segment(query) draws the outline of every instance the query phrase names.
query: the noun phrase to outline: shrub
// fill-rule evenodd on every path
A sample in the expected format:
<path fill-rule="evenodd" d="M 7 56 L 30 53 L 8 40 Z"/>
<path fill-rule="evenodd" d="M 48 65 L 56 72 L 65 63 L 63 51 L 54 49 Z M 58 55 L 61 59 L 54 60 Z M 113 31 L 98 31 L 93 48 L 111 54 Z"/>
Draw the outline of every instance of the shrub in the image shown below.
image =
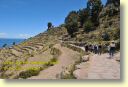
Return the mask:
<path fill-rule="evenodd" d="M 41 69 L 42 68 L 37 68 L 39 69 L 30 69 L 26 71 L 24 71 L 19 74 L 19 78 L 21 78 L 25 79 L 29 77 L 38 75 Z"/>
<path fill-rule="evenodd" d="M 1 47 L 6 47 L 8 45 L 6 44 L 5 44 Z"/>
<path fill-rule="evenodd" d="M 50 61 L 45 64 L 45 67 L 53 66 L 57 61 L 57 58 L 52 58 Z"/>
<path fill-rule="evenodd" d="M 60 50 L 56 48 L 53 47 L 53 49 L 52 47 L 50 53 L 56 58 L 61 54 Z"/>
<path fill-rule="evenodd" d="M 102 35 L 102 39 L 105 41 L 109 41 L 110 39 L 110 35 L 106 32 L 105 31 Z"/>

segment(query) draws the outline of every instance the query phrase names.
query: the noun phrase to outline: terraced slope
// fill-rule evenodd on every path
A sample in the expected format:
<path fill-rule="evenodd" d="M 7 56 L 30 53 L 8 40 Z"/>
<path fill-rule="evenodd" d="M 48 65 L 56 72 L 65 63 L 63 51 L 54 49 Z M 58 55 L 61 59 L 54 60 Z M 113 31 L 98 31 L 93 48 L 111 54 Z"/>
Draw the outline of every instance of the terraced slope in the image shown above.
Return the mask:
<path fill-rule="evenodd" d="M 54 45 L 59 42 L 59 37 L 64 34 L 66 33 L 66 29 L 62 27 L 57 27 L 55 28 L 54 28 L 46 32 L 38 34 L 38 35 L 23 42 L 18 45 L 13 46 L 9 48 L 5 48 L 0 50 L 0 78 L 20 78 L 20 76 L 18 74 L 24 70 L 18 70 L 18 71 L 15 69 L 20 68 L 24 66 L 33 67 L 33 65 L 31 64 L 27 65 L 29 64 L 23 64 L 20 62 L 27 62 L 32 60 L 37 61 L 35 60 L 40 61 L 47 62 L 45 61 L 46 59 L 48 63 L 50 63 L 50 61 L 54 61 L 51 59 L 54 58 L 54 54 L 51 54 L 51 50 L 52 50 Z M 47 65 L 44 67 L 47 67 L 53 64 L 44 64 Z M 26 72 L 27 70 L 27 69 L 25 70 Z M 16 64 L 19 63 L 21 64 Z"/>

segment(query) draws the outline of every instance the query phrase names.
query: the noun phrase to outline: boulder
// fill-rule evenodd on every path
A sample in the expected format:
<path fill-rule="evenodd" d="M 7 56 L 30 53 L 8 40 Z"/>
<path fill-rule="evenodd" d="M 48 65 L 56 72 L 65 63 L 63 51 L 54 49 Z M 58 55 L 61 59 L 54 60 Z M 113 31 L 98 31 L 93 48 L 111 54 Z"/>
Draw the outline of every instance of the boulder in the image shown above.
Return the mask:
<path fill-rule="evenodd" d="M 84 56 L 82 58 L 82 62 L 86 62 L 89 61 L 89 55 Z"/>
<path fill-rule="evenodd" d="M 79 70 L 75 70 L 73 73 L 74 77 L 77 79 L 86 79 L 88 75 L 87 70 L 85 69 L 77 69 Z"/>

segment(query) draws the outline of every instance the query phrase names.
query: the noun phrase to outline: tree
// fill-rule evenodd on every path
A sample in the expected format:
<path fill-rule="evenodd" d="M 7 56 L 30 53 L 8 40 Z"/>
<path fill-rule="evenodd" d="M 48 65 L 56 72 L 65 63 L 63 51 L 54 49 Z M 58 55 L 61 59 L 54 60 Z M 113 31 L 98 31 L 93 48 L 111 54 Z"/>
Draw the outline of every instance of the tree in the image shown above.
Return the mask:
<path fill-rule="evenodd" d="M 48 22 L 48 26 L 47 24 L 48 28 L 48 30 L 52 27 L 52 23 L 50 22 Z"/>
<path fill-rule="evenodd" d="M 76 36 L 73 34 L 78 31 L 78 23 L 76 22 L 72 22 L 66 25 L 67 31 L 71 37 L 72 37 Z"/>
<path fill-rule="evenodd" d="M 89 15 L 89 11 L 86 7 L 85 9 L 80 9 L 78 12 L 80 20 L 81 26 L 83 27 L 84 22 L 88 19 Z"/>
<path fill-rule="evenodd" d="M 76 11 L 72 11 L 72 13 L 71 11 L 65 19 L 65 25 L 69 34 L 70 35 L 72 36 L 70 37 L 74 37 L 74 33 L 78 31 L 78 27 L 79 17 L 78 13 Z"/>
<path fill-rule="evenodd" d="M 97 26 L 98 24 L 98 18 L 99 14 L 101 11 L 103 7 L 101 0 L 88 0 L 87 5 L 87 9 L 89 10 L 92 22 Z"/>
<path fill-rule="evenodd" d="M 85 22 L 84 25 L 84 31 L 87 33 L 93 30 L 93 22 L 92 24 L 91 20 L 89 20 Z"/>
<path fill-rule="evenodd" d="M 71 11 L 65 19 L 65 22 L 66 24 L 70 22 L 78 22 L 79 21 L 79 17 L 78 12 L 74 11 Z"/>

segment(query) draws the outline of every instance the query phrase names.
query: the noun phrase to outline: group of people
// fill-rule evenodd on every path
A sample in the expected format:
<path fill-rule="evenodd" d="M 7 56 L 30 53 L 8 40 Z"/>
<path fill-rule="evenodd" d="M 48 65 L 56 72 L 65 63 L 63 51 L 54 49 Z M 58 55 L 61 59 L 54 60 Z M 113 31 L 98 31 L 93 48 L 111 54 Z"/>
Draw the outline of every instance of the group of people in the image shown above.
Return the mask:
<path fill-rule="evenodd" d="M 88 52 L 89 52 L 89 51 L 94 53 L 97 54 L 101 55 L 102 51 L 102 45 L 98 44 L 100 45 L 87 45 L 86 43 L 85 47 L 85 51 Z"/>
<path fill-rule="evenodd" d="M 97 54 L 101 55 L 104 49 L 107 49 L 109 53 L 109 56 L 112 57 L 114 56 L 115 49 L 116 47 L 115 42 L 111 42 L 110 45 L 105 45 L 99 44 L 91 45 L 93 44 L 88 45 L 87 43 L 84 47 L 85 47 L 85 51 L 88 52 L 89 52 L 89 51 L 94 53 Z"/>

